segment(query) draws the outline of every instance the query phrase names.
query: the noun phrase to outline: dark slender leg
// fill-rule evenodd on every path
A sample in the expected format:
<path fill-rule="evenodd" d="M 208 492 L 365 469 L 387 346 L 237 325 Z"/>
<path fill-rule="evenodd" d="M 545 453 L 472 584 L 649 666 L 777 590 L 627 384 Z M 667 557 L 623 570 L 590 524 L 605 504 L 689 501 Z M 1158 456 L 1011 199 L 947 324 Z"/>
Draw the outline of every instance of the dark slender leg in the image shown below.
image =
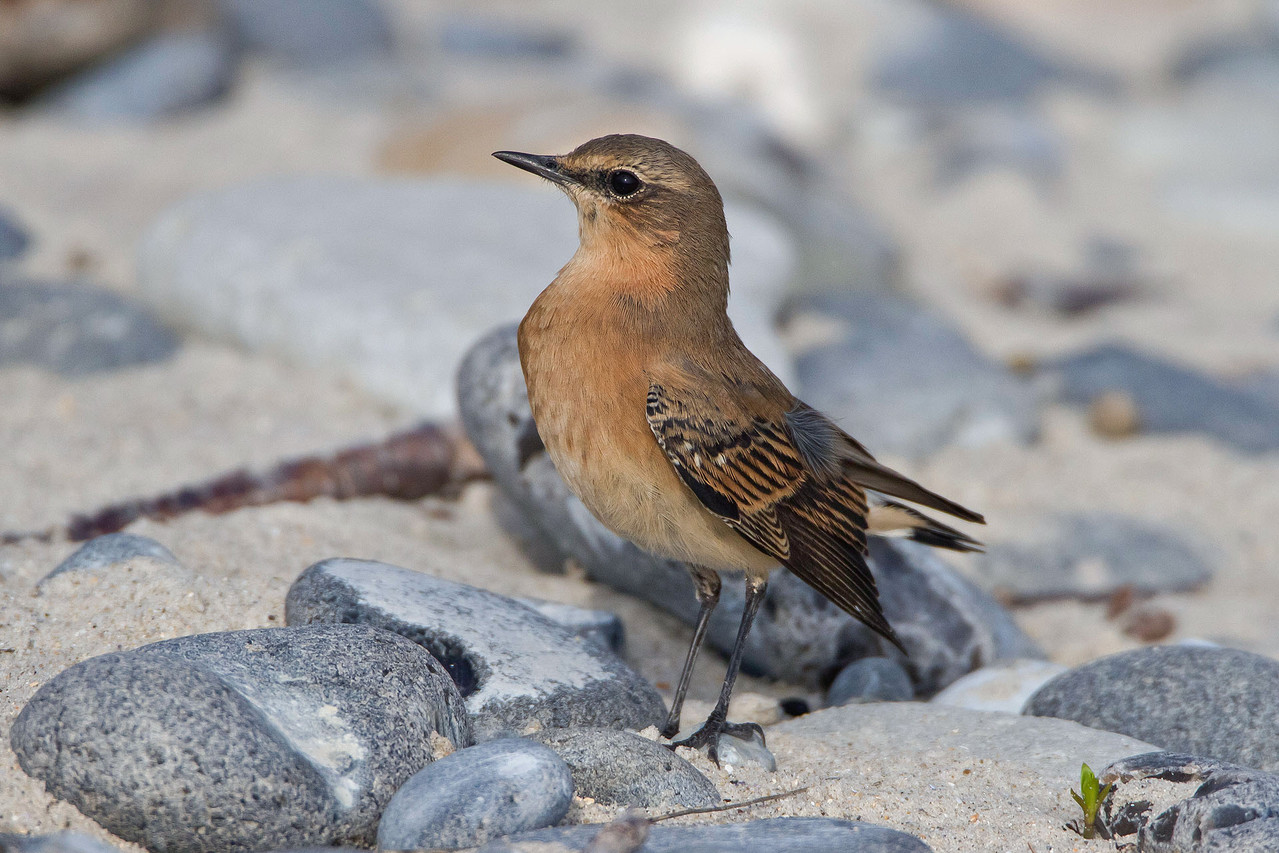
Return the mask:
<path fill-rule="evenodd" d="M 697 623 L 667 719 L 661 731 L 662 736 L 671 739 L 679 733 L 681 712 L 696 660 L 704 640 L 710 618 L 718 602 L 721 586 L 721 582 L 717 573 L 698 567 L 690 567 L 696 586 L 696 593 L 700 606 Z"/>
<path fill-rule="evenodd" d="M 673 746 L 688 746 L 695 749 L 709 745 L 708 756 L 718 763 L 718 742 L 721 734 L 739 735 L 758 734 L 762 743 L 764 737 L 762 729 L 757 723 L 730 724 L 726 722 L 728 709 L 735 680 L 739 670 L 745 642 L 756 614 L 767 588 L 767 580 L 755 579 L 748 576 L 746 580 L 746 599 L 738 634 L 729 660 L 725 679 L 718 702 L 705 723 L 692 735 Z"/>

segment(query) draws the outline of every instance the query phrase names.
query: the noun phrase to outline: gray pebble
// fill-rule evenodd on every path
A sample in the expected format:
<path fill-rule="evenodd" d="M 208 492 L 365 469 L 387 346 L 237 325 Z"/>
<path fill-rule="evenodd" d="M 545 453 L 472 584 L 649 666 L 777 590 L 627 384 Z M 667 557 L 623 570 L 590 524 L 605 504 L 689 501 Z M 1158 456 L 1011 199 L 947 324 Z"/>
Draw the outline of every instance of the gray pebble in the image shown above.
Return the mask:
<path fill-rule="evenodd" d="M 1235 387 L 1193 370 L 1123 346 L 1111 344 L 1063 358 L 1045 366 L 1044 371 L 1066 401 L 1086 405 L 1105 392 L 1122 391 L 1136 403 L 1141 429 L 1152 432 L 1203 433 L 1239 450 L 1256 453 L 1279 449 L 1279 402 L 1243 388 Z"/>
<path fill-rule="evenodd" d="M 697 808 L 722 804 L 722 800 L 716 786 L 691 764 L 668 748 L 633 733 L 599 728 L 572 728 L 568 729 L 546 729 L 529 736 L 555 750 L 571 769 L 577 795 L 592 798 L 603 805 L 646 808 Z"/>
<path fill-rule="evenodd" d="M 125 532 L 119 532 L 96 537 L 87 541 L 65 559 L 51 572 L 39 581 L 38 586 L 56 576 L 70 572 L 80 572 L 91 573 L 106 570 L 137 558 L 146 558 L 181 568 L 179 560 L 162 544 L 148 537 Z"/>
<path fill-rule="evenodd" d="M 0 323 L 7 331 L 0 339 L 0 366 L 16 363 L 30 364 L 73 377 L 168 359 L 179 347 L 179 339 L 143 309 L 115 293 L 87 286 L 4 281 L 0 286 Z"/>
<path fill-rule="evenodd" d="M 1078 81 L 1093 87 L 1107 84 L 1099 74 L 1073 69 L 1040 53 L 993 21 L 959 7 L 921 3 L 903 3 L 899 6 L 908 17 L 903 23 L 908 27 L 914 24 L 911 36 L 900 40 L 877 58 L 871 69 L 873 86 L 897 99 L 924 107 L 951 107 L 991 101 L 1028 102 L 1048 86 Z"/>
<path fill-rule="evenodd" d="M 829 706 L 838 706 L 853 702 L 908 701 L 914 698 L 914 688 L 906 670 L 897 661 L 880 657 L 870 657 L 854 661 L 839 672 L 829 688 L 826 700 Z"/>
<path fill-rule="evenodd" d="M 527 739 L 512 738 L 496 740 L 453 753 L 418 772 L 401 787 L 384 810 L 377 836 L 378 847 L 385 850 L 430 849 L 454 849 L 474 846 L 495 838 L 556 824 L 567 814 L 574 792 L 574 782 L 568 766 L 552 749 Z"/>
<path fill-rule="evenodd" d="M 117 836 L 153 849 L 189 853 L 347 843 L 372 844 L 381 810 L 401 783 L 431 761 L 430 733 L 437 732 L 462 747 L 473 739 L 461 697 L 441 665 L 419 647 L 396 635 L 364 626 L 328 625 L 193 635 L 94 658 L 71 667 L 40 688 L 16 718 L 9 740 L 23 770 Z"/>
<path fill-rule="evenodd" d="M 524 605 L 499 594 L 381 563 L 337 558 L 312 565 L 293 583 L 286 600 L 286 619 L 289 625 L 334 622 L 361 622 L 401 633 L 426 648 L 449 669 L 461 691 L 481 741 L 524 731 L 532 726 L 557 727 L 580 725 L 638 729 L 661 721 L 665 707 L 654 687 L 618 658 Z"/>
<path fill-rule="evenodd" d="M 1052 679 L 1037 691 L 1026 704 L 1025 714 L 1065 718 L 1093 728 L 1127 734 L 1170 750 L 1225 760 L 1264 770 L 1279 770 L 1279 661 L 1230 648 L 1177 645 L 1130 650 L 1090 662 Z"/>
<path fill-rule="evenodd" d="M 160 35 L 62 84 L 41 99 L 42 107 L 60 116 L 84 120 L 115 121 L 134 119 L 158 119 L 203 106 L 220 97 L 230 88 L 236 67 L 236 51 L 227 33 L 216 29 L 174 32 Z"/>
<path fill-rule="evenodd" d="M 1068 670 L 1064 666 L 1044 660 L 1021 660 L 1003 661 L 975 670 L 952 683 L 931 698 L 930 703 L 977 710 L 1020 714 L 1028 700 L 1044 683 Z"/>

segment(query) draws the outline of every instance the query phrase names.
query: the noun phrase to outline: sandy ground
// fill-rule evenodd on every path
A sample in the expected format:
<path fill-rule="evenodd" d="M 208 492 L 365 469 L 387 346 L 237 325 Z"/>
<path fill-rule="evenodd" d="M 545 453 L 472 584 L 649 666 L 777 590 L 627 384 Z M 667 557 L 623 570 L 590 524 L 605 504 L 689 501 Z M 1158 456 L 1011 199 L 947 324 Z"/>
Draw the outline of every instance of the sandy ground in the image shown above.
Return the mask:
<path fill-rule="evenodd" d="M 1198 368 L 1226 374 L 1279 365 L 1278 245 L 1270 235 L 1226 233 L 1172 220 L 1155 202 L 1156 187 L 1112 152 L 1111 137 L 1120 119 L 1109 107 L 1062 96 L 1048 107 L 1071 141 L 1062 199 L 1046 200 L 1018 177 L 983 175 L 941 192 L 932 187 L 926 152 L 878 146 L 875 121 L 890 125 L 894 117 L 869 115 L 852 149 L 866 168 L 847 180 L 903 242 L 910 290 L 958 322 L 982 349 L 996 357 L 1046 356 L 1110 339 L 1129 342 Z M 93 655 L 184 634 L 281 624 L 287 585 L 313 561 L 338 555 L 377 559 L 502 591 L 615 610 L 626 621 L 628 660 L 659 686 L 674 682 L 690 632 L 657 609 L 569 575 L 540 575 L 498 531 L 489 511 L 490 486 L 479 483 L 454 502 L 430 500 L 408 505 L 379 500 L 274 506 L 130 527 L 169 546 L 188 572 L 140 562 L 114 579 L 60 579 L 36 595 L 33 584 L 76 547 L 64 541 L 0 546 L 0 733 L 37 687 L 66 667 Z M 409 424 L 407 415 L 333 376 L 192 339 L 173 361 L 74 381 L 24 368 L 0 368 L 0 530 L 39 529 L 121 497 L 158 492 L 224 471 L 373 439 Z M 164 206 L 194 190 L 277 172 L 373 173 L 395 111 L 304 95 L 249 68 L 238 96 L 224 107 L 154 128 L 83 129 L 0 116 L 0 194 L 40 238 L 24 271 L 53 276 L 87 265 L 93 279 L 127 292 L 133 287 L 133 250 L 145 227 Z M 1213 582 L 1196 593 L 1158 596 L 1154 602 L 1177 618 L 1172 640 L 1199 636 L 1279 658 L 1279 454 L 1248 457 L 1197 436 L 1143 436 L 1115 443 L 1096 437 L 1073 409 L 1051 408 L 1044 414 L 1042 440 L 1032 447 L 951 448 L 907 469 L 934 488 L 988 515 L 990 542 L 1016 538 L 1037 514 L 1080 510 L 1120 512 L 1172 527 L 1201 544 L 1217 571 Z M 1108 849 L 1060 829 L 1074 814 L 1065 771 L 1033 774 L 1006 757 L 962 762 L 944 737 L 920 749 L 873 739 L 836 748 L 792 735 L 783 725 L 770 738 L 782 770 L 774 775 L 739 768 L 730 773 L 695 760 L 736 801 L 814 783 L 808 795 L 752 809 L 747 815 L 810 814 L 857 817 L 915 832 L 940 851 Z M 986 296 L 991 278 L 1026 264 L 1069 267 L 1085 237 L 1100 230 L 1139 247 L 1153 282 L 1145 297 L 1078 322 L 1002 308 Z M 1061 601 L 1017 609 L 1017 621 L 1060 663 L 1073 664 L 1139 644 L 1104 617 L 1104 605 Z M 107 838 L 101 829 L 22 774 L 6 744 L 0 747 L 0 831 L 45 832 L 66 827 Z M 1020 3 L 983 0 L 987 11 L 1009 7 L 1034 33 L 1084 44 L 1094 32 L 1085 15 L 1066 27 Z M 1146 76 L 1161 57 L 1128 55 L 1110 40 L 1077 54 Z M 717 693 L 722 660 L 708 654 L 697 672 L 690 716 Z M 797 689 L 745 678 L 740 699 L 755 711 Z M 1162 50 L 1202 22 L 1185 9 L 1158 31 Z M 1089 4 L 1085 10 L 1102 20 L 1115 5 L 1131 16 L 1163 4 Z M 574 812 L 581 819 L 607 819 L 603 809 L 587 806 Z M 1223 3 L 1217 21 L 1233 20 L 1240 3 Z"/>

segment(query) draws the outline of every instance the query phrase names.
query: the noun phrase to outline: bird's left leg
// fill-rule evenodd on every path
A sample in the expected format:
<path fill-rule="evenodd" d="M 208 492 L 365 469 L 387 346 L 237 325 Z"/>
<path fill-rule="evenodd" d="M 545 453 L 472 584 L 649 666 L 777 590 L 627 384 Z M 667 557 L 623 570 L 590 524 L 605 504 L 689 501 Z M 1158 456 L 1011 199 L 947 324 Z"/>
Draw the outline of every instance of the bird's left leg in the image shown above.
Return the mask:
<path fill-rule="evenodd" d="M 696 594 L 699 604 L 699 615 L 694 633 L 673 699 L 668 717 L 661 731 L 662 737 L 674 738 L 679 732 L 681 712 L 696 660 L 704 640 L 710 619 L 719 599 L 721 583 L 718 573 L 698 566 L 688 566 L 695 584 Z"/>
<path fill-rule="evenodd" d="M 755 616 L 764 597 L 767 587 L 767 578 L 756 578 L 748 575 L 746 579 L 746 592 L 745 605 L 735 643 L 729 659 L 727 671 L 718 701 L 705 723 L 689 737 L 671 746 L 686 746 L 697 749 L 708 745 L 708 756 L 718 764 L 718 745 L 721 735 L 749 737 L 758 734 L 761 744 L 765 742 L 762 727 L 753 722 L 736 724 L 727 722 L 727 714 L 733 688 L 740 666 L 745 643 Z"/>

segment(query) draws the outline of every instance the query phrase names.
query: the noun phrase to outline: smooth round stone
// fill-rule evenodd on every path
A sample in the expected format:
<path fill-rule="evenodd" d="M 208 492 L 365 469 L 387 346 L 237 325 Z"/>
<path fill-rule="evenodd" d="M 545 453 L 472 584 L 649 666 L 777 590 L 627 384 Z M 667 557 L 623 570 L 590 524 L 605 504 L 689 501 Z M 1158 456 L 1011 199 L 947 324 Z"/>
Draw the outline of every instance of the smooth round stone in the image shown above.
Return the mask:
<path fill-rule="evenodd" d="M 463 702 L 447 672 L 429 653 L 403 637 L 359 624 L 247 630 L 180 637 L 129 651 L 98 656 L 71 667 L 40 688 L 15 719 L 9 741 L 24 771 L 43 782 L 49 794 L 67 801 L 118 837 L 167 853 L 223 853 L 230 850 L 266 850 L 341 843 L 372 844 L 380 814 L 400 785 L 432 760 L 432 731 L 463 747 L 474 739 Z"/>
<path fill-rule="evenodd" d="M 576 728 L 572 729 L 546 729 L 530 737 L 555 750 L 568 765 L 572 773 L 577 795 L 591 798 L 604 805 L 646 808 L 693 808 L 720 805 L 722 799 L 715 785 L 691 764 L 668 748 L 629 732 L 598 728 Z"/>
<path fill-rule="evenodd" d="M 1066 671 L 1066 667 L 1047 661 L 1031 659 L 1001 662 L 979 669 L 955 681 L 932 698 L 932 703 L 985 711 L 1000 711 L 1017 714 L 1021 712 L 1027 700 L 1047 681 Z"/>
<path fill-rule="evenodd" d="M 511 738 L 498 740 L 456 752 L 431 764 L 408 780 L 397 792 L 383 812 L 377 838 L 378 848 L 389 850 L 428 849 L 458 849 L 482 844 L 494 838 L 554 825 L 566 815 L 575 792 L 570 767 L 551 748 L 527 739 Z"/>
<path fill-rule="evenodd" d="M 908 701 L 914 698 L 914 688 L 909 675 L 901 665 L 889 658 L 873 657 L 855 661 L 847 666 L 837 675 L 828 691 L 827 705 L 837 706 L 855 702 Z"/>
<path fill-rule="evenodd" d="M 1064 718 L 1098 729 L 1126 734 L 1170 750 L 1229 761 L 1264 770 L 1279 770 L 1279 661 L 1231 648 L 1178 645 L 1144 648 L 1112 655 L 1077 667 L 1049 681 L 1028 700 L 1024 714 Z"/>

